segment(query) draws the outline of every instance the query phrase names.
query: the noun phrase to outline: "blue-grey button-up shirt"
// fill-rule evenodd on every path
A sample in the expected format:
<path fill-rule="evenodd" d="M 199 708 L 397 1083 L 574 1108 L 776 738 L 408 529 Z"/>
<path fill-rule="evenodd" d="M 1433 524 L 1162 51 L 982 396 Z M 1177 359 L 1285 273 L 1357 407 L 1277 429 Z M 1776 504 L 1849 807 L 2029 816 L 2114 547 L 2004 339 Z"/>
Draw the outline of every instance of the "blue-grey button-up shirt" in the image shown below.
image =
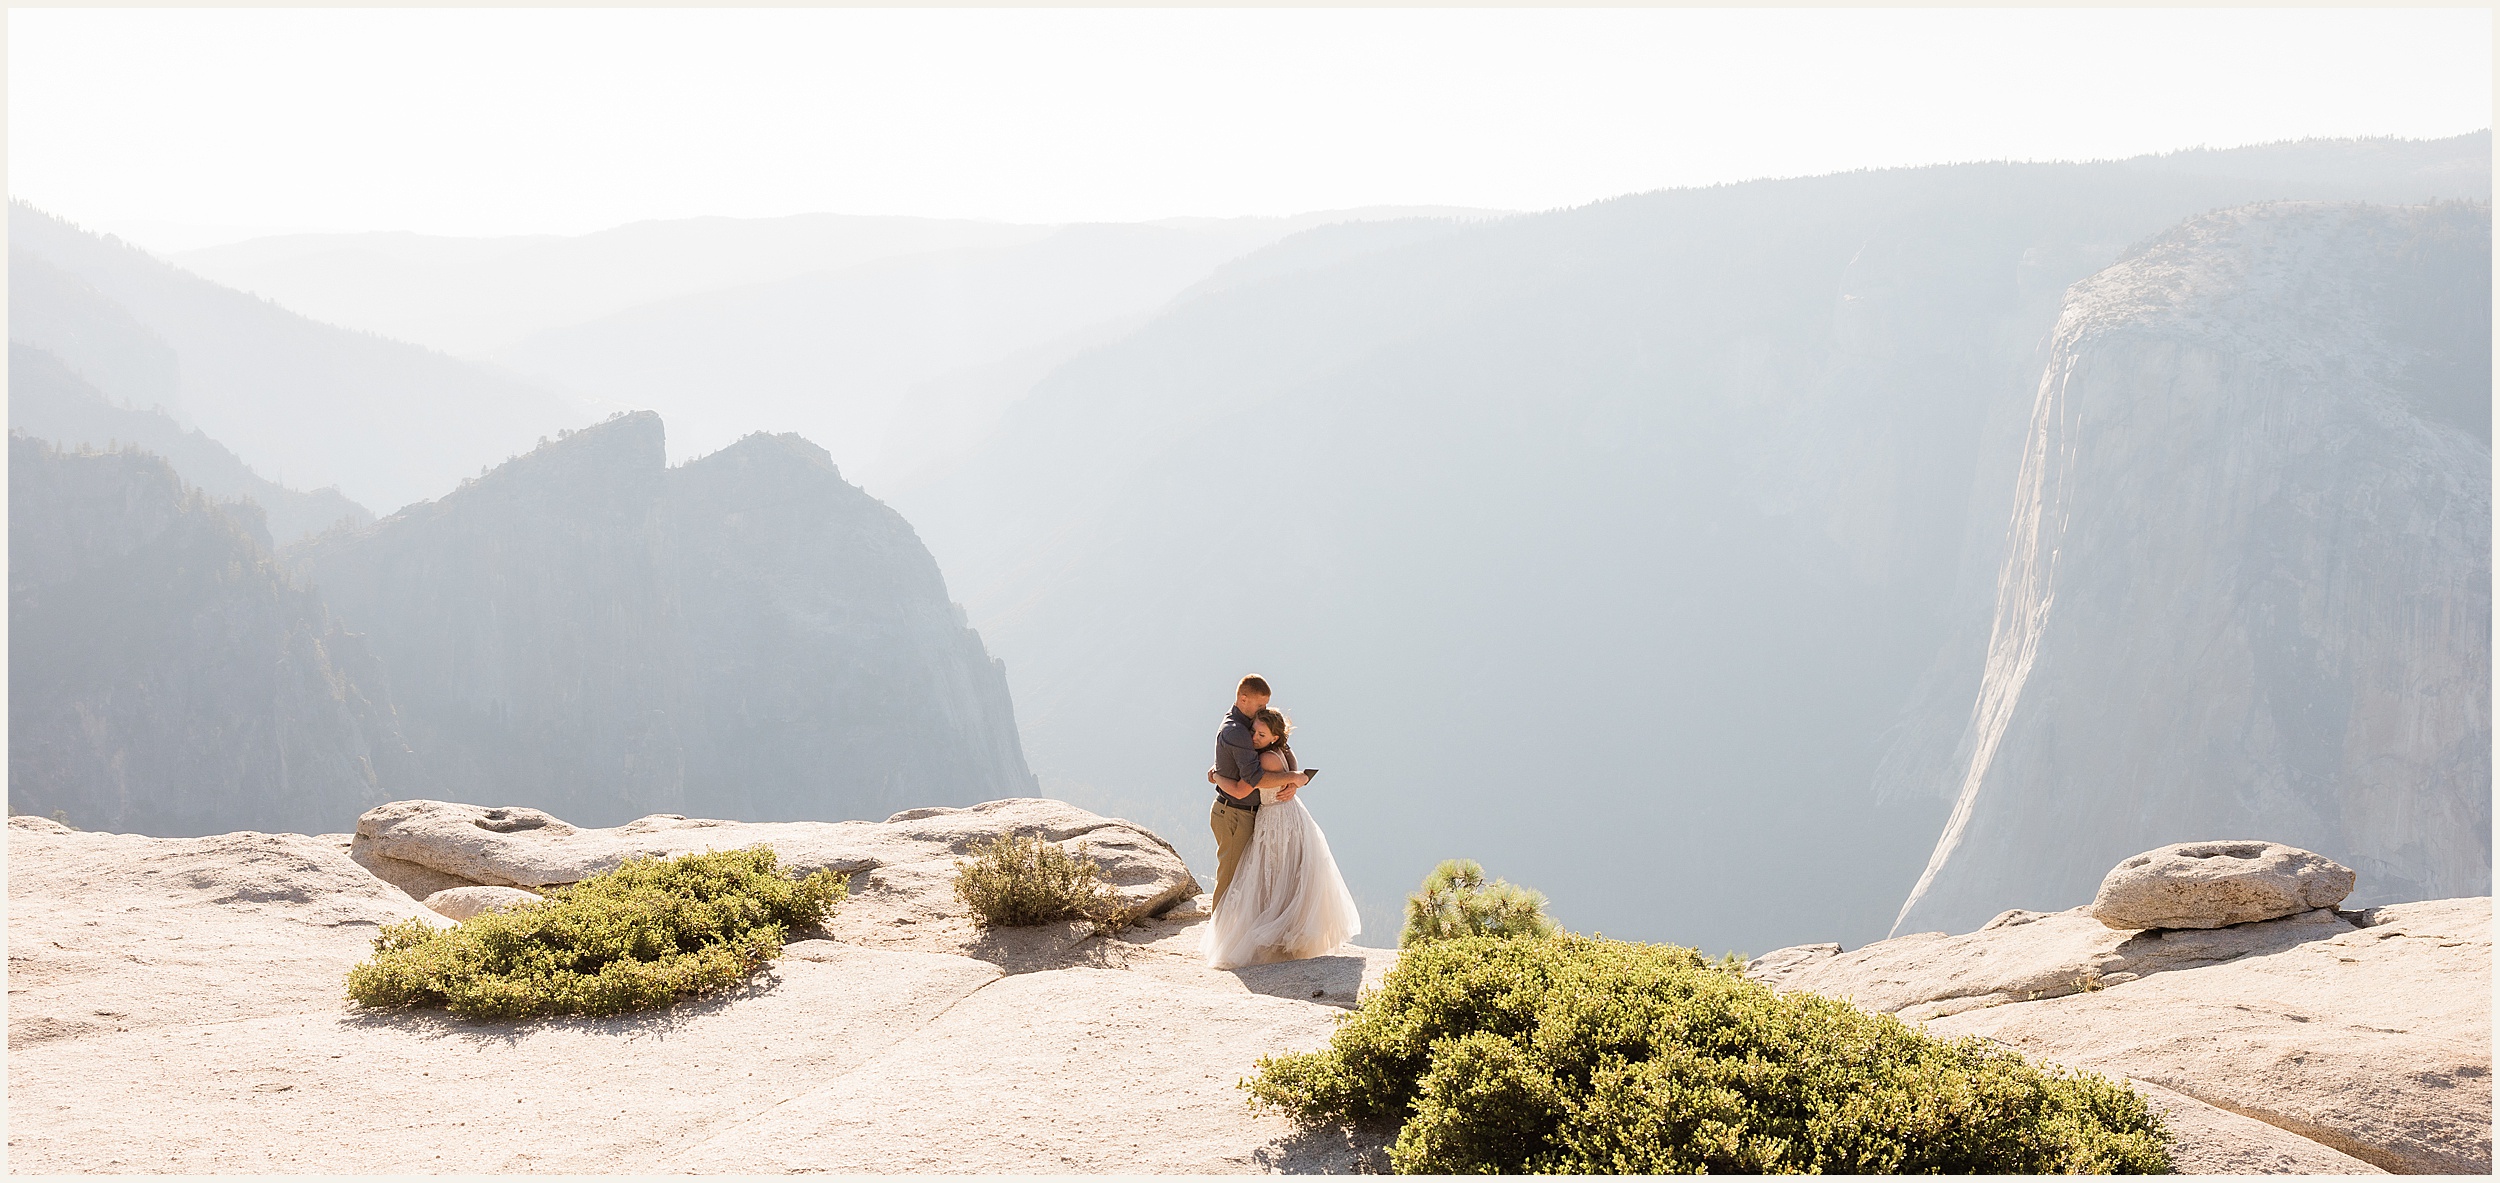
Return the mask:
<path fill-rule="evenodd" d="M 1214 767 L 1219 776 L 1256 785 L 1263 775 L 1259 753 L 1254 744 L 1252 718 L 1242 714 L 1237 707 L 1229 710 L 1220 728 L 1215 747 Z M 1224 803 L 1254 811 L 1260 804 L 1259 794 L 1254 793 L 1245 798 L 1233 798 L 1218 788 L 1218 796 Z"/>

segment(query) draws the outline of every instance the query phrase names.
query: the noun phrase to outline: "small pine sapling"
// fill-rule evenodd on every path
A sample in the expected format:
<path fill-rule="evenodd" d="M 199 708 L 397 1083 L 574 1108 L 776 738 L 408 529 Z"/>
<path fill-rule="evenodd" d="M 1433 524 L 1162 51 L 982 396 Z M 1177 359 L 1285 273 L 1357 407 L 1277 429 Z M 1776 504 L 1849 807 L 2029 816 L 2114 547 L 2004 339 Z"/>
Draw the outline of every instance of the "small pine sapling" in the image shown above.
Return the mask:
<path fill-rule="evenodd" d="M 1408 898 L 1401 947 L 1411 947 L 1425 942 L 1473 936 L 1514 937 L 1553 936 L 1560 927 L 1543 913 L 1547 900 L 1541 892 L 1500 880 L 1487 881 L 1482 866 L 1473 860 L 1453 859 L 1442 862 L 1427 876 L 1418 892 Z"/>

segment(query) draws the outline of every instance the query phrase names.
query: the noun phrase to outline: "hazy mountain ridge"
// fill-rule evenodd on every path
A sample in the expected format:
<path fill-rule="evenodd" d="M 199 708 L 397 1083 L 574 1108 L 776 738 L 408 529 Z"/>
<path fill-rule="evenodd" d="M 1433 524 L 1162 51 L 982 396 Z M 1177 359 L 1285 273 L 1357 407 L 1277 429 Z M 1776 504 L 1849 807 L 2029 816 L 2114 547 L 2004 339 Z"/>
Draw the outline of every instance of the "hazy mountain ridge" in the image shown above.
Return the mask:
<path fill-rule="evenodd" d="M 1066 341 L 1073 347 L 1157 309 L 1225 264 L 1284 237 L 1307 219 L 1244 219 L 1179 225 L 1117 224 L 1065 226 L 1029 242 L 885 258 L 755 284 L 668 297 L 582 324 L 543 332 L 492 354 L 498 362 L 610 406 L 656 409 L 672 423 L 679 456 L 702 455 L 756 429 L 793 431 L 827 442 L 865 483 L 886 488 L 921 456 L 961 451 L 974 437 L 955 433 L 951 417 L 922 415 L 911 405 L 921 388 Z M 1012 387 L 981 399 L 968 418 L 976 428 L 991 421 L 995 401 L 1022 393 Z M 901 438 L 906 427 L 942 433 L 938 440 Z"/>
<path fill-rule="evenodd" d="M 2487 136 L 2426 145 L 2380 176 L 2371 143 L 2303 147 L 2331 187 L 2140 165 L 1958 165 L 1649 194 L 1501 222 L 1187 299 L 1121 342 L 1073 360 L 1007 413 L 991 446 L 895 500 L 929 539 L 1015 683 L 1032 759 L 1052 794 L 1162 827 L 1203 860 L 1196 770 L 1230 678 L 1260 668 L 1309 727 L 1307 758 L 1330 768 L 1311 798 L 1383 932 L 1399 895 L 1439 856 L 1500 850 L 1499 873 L 1547 889 L 1568 922 L 1624 935 L 1739 947 L 1880 935 L 1913 882 L 1945 814 L 1926 774 L 1893 763 L 1920 680 L 1975 683 L 2029 407 L 2065 290 L 2141 241 L 2207 209 L 2320 192 L 2408 200 L 2442 196 L 2422 160 L 2454 159 L 2467 192 L 2489 192 Z M 1557 829 L 1563 811 L 1607 810 L 1607 834 Z M 1878 769 L 1921 785 L 1877 804 Z M 1654 910 L 1666 898 L 1682 910 L 1670 931 Z"/>
<path fill-rule="evenodd" d="M 10 206 L 11 257 L 33 256 L 95 292 L 172 349 L 180 385 L 169 408 L 276 482 L 293 485 L 334 485 L 359 502 L 390 508 L 439 494 L 478 468 L 526 449 L 534 439 L 588 418 L 556 395 L 439 353 L 368 334 L 324 325 L 180 270 L 125 244 L 90 234 L 19 201 Z M 106 385 L 115 375 L 85 370 L 108 396 L 149 406 L 148 393 Z M 19 300 L 44 300 L 43 290 L 19 289 L 13 267 L 12 332 Z"/>
<path fill-rule="evenodd" d="M 649 812 L 706 812 L 761 819 L 884 816 L 908 802 L 964 802 L 1030 791 L 1002 674 L 947 600 L 942 576 L 905 521 L 842 479 L 822 450 L 794 437 L 757 436 L 675 470 L 665 466 L 660 419 L 645 411 L 569 434 L 431 503 L 410 507 L 360 533 L 313 539 L 288 553 L 390 667 L 406 727 L 424 762 L 410 795 L 468 793 L 614 822 Z"/>
<path fill-rule="evenodd" d="M 50 352 L 12 341 L 9 353 L 9 424 L 12 431 L 47 441 L 65 452 L 89 448 L 104 450 L 126 445 L 163 457 L 183 480 L 221 502 L 249 501 L 254 508 L 245 516 L 260 523 L 260 542 L 265 548 L 342 524 L 354 527 L 369 524 L 374 515 L 333 488 L 300 493 L 262 478 L 225 447 L 197 431 L 188 430 L 162 410 L 117 406 Z"/>
<path fill-rule="evenodd" d="M 13 433 L 10 451 L 10 807 L 12 812 L 63 813 L 78 826 L 177 835 L 250 828 L 273 832 L 338 825 L 380 801 L 405 752 L 382 677 L 367 653 L 237 520 L 185 485 L 161 459 L 140 452 L 65 453 Z"/>
<path fill-rule="evenodd" d="M 75 277 L 28 251 L 13 248 L 10 255 L 9 337 L 12 343 L 23 343 L 51 354 L 72 372 L 110 398 L 138 408 L 180 413 L 180 363 L 174 349 L 118 304 Z"/>
<path fill-rule="evenodd" d="M 582 236 L 539 235 L 481 239 L 402 233 L 295 235 L 265 238 L 177 253 L 171 261 L 223 284 L 263 294 L 310 317 L 467 356 L 490 353 L 538 333 L 598 319 L 655 300 L 762 282 L 895 256 L 1017 244 L 1045 237 L 1050 227 L 959 220 L 817 214 L 764 219 L 700 218 L 636 223 Z"/>
<path fill-rule="evenodd" d="M 1956 810 L 1899 922 L 1907 928 L 1967 929 L 2007 906 L 2032 907 L 2087 891 L 2112 860 L 2173 841 L 2261 832 L 2323 852 L 2361 871 L 2366 904 L 2490 890 L 2490 206 L 2472 203 L 2416 207 L 2287 204 L 2243 208 L 2189 220 L 2072 290 L 2042 379 L 1977 707 L 1940 695 L 1922 709 L 1969 719 L 1957 749 Z"/>
<path fill-rule="evenodd" d="M 2201 147 L 2130 158 L 2120 163 L 2140 171 L 2301 184 L 2325 189 L 2320 198 L 2415 203 L 2441 198 L 2492 199 L 2491 132 L 2487 129 L 2455 137 L 2427 140 L 2374 137 L 2291 140 L 2228 148 Z"/>
<path fill-rule="evenodd" d="M 908 256 L 1015 246 L 1047 238 L 1065 226 L 957 219 L 817 213 L 772 217 L 701 217 L 642 221 L 588 234 L 464 237 L 397 232 L 289 234 L 175 252 L 168 260 L 222 284 L 268 297 L 315 319 L 467 356 L 485 356 L 539 333 L 590 322 L 643 304 Z M 1500 212 L 1453 207 L 1367 207 L 1275 217 L 1177 217 L 1132 224 L 1191 236 L 1270 240 L 1326 223 L 1387 219 L 1486 217 Z"/>
<path fill-rule="evenodd" d="M 1377 934 L 1425 866 L 1455 852 L 1547 890 L 1573 926 L 1729 948 L 1874 935 L 1890 922 L 1946 819 L 1956 746 L 1980 686 L 2031 413 L 2068 287 L 2205 211 L 2285 198 L 2418 199 L 2489 194 L 2489 138 L 2329 142 L 2086 165 L 1979 165 L 1864 173 L 1650 194 L 1484 223 L 1325 228 L 1213 268 L 1158 310 L 1084 322 L 1076 300 L 1048 309 L 1076 326 L 950 375 L 903 368 L 884 395 L 993 434 L 892 495 L 936 551 L 994 651 L 1011 660 L 1033 761 L 1055 795 L 1164 829 L 1204 866 L 1202 762 L 1225 686 L 1252 667 L 1277 679 L 1327 783 L 1312 793 Z M 866 502 L 811 445 L 766 439 L 669 471 L 655 420 L 569 452 L 579 435 L 352 540 L 317 543 L 363 612 L 376 603 L 425 687 L 400 702 L 472 797 L 495 768 L 532 769 L 526 790 L 587 821 L 742 789 L 703 770 L 726 766 L 774 791 L 698 811 L 774 817 L 805 767 L 840 767 L 833 736 L 809 735 L 782 757 L 741 741 L 785 700 L 736 655 L 788 651 L 833 669 L 839 604 L 788 602 L 778 590 L 829 569 L 787 547 L 804 520 L 735 541 L 744 493 L 705 503 L 708 474 L 752 467 L 794 504 Z M 920 670 L 923 711 L 891 732 L 929 751 L 973 735 L 947 784 L 1024 777 L 995 664 L 944 607 L 944 584 L 913 540 L 884 579 L 907 609 L 885 678 Z M 2488 321 L 2438 302 L 2385 305 L 2373 332 L 2408 360 L 2380 376 L 2411 417 L 2482 439 L 2488 489 Z M 828 326 L 784 308 L 778 347 L 821 343 Z M 2458 241 L 2416 237 L 2420 267 L 2455 271 Z M 882 766 L 885 786 L 934 784 L 926 767 Z M 905 539 L 912 526 L 865 515 L 862 537 Z M 928 358 L 1006 346 L 985 340 L 928 345 Z M 555 720 L 554 746 L 526 742 L 532 719 Z M 1037 282 L 1001 323 L 1028 327 Z M 1600 833 L 1560 822 L 1595 810 L 1611 819 Z M 911 786 L 891 801 L 970 800 Z M 857 284 L 860 309 L 904 288 Z M 872 340 L 870 318 L 831 326 Z"/>

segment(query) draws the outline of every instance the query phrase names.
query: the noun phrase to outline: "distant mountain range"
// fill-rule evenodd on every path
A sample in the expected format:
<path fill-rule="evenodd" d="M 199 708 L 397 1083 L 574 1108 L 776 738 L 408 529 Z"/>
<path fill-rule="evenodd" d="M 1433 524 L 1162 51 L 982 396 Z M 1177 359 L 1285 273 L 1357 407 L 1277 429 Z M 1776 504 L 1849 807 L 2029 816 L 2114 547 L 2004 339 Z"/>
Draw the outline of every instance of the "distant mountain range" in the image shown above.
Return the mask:
<path fill-rule="evenodd" d="M 249 529 L 257 522 L 261 545 L 272 548 L 342 524 L 354 528 L 371 523 L 374 515 L 333 488 L 306 493 L 286 488 L 256 474 L 229 450 L 196 430 L 186 429 L 158 406 L 141 409 L 112 402 L 60 358 L 42 349 L 12 340 L 9 353 L 8 388 L 10 429 L 69 451 L 134 448 L 162 456 L 186 480 L 236 513 Z"/>
<path fill-rule="evenodd" d="M 1002 671 L 951 602 L 933 560 L 901 518 L 842 479 L 821 450 L 796 437 L 759 435 L 684 467 L 663 464 L 661 422 L 646 411 L 570 433 L 453 491 L 377 522 L 348 518 L 275 554 L 257 496 L 299 515 L 322 498 L 261 486 L 221 504 L 127 438 L 72 452 L 11 433 L 10 808 L 86 827 L 177 836 L 250 828 L 338 831 L 385 798 L 461 797 L 571 810 L 613 824 L 656 811 L 783 819 L 879 819 L 902 808 L 1032 795 Z M 75 382 L 50 356 L 19 345 L 12 372 L 13 413 L 29 402 L 59 411 L 40 383 Z M 153 438 L 209 473 L 257 481 L 212 440 L 168 427 L 158 414 Z M 145 419 L 89 397 L 74 410 Z"/>
<path fill-rule="evenodd" d="M 1954 756 L 1980 691 L 2032 414 L 2069 288 L 2207 210 L 2282 199 L 2489 200 L 2489 136 L 2425 143 L 2333 142 L 2091 165 L 1974 165 L 1874 172 L 1647 194 L 1406 240 L 1390 225 L 1333 230 L 1378 247 L 1208 290 L 1037 382 L 980 450 L 890 496 L 929 541 L 1013 683 L 1033 765 L 1051 794 L 1148 823 L 1206 859 L 1197 776 L 1234 677 L 1259 669 L 1306 728 L 1297 750 L 1328 771 L 1307 799 L 1329 831 L 1373 932 L 1395 932 L 1398 901 L 1437 859 L 1463 854 L 1546 891 L 1572 926 L 1723 949 L 1880 937 L 1891 928 L 1943 832 L 1966 770 Z M 2135 849 L 2102 849 L 2180 824 L 2263 825 L 2270 812 L 2201 813 L 2148 777 L 2117 792 L 2141 820 L 2100 828 L 2073 860 L 2104 868 Z M 2336 858 L 2446 868 L 2426 891 L 2488 891 L 2487 828 L 2466 828 L 2484 846 L 2422 862 L 2349 827 L 2308 842 Z M 2067 863 L 2014 843 L 1993 906 L 2065 907 Z M 2488 399 L 2488 318 L 2443 317 L 2431 352 L 2467 359 L 2461 406 Z M 2073 689 L 2095 702 L 2179 704 L 2152 663 L 2110 667 Z M 2445 759 L 2435 797 L 2489 795 L 2469 742 Z M 2003 798 L 2072 791 L 2053 768 L 2100 768 L 2078 755 L 1989 789 Z M 2387 670 L 2448 668 L 2418 646 L 2477 643 L 2470 634 L 2420 632 Z M 2213 535 L 2175 543 L 2240 554 L 2249 519 L 2212 518 Z M 2413 740 L 2375 731 L 2336 761 L 2395 755 Z M 2337 766 L 2306 750 L 2272 755 L 2325 782 Z M 2419 796 L 2364 798 L 2347 812 L 2413 811 Z M 2304 478 L 2323 490 L 2370 477 L 2331 466 Z M 2231 496 L 2255 498 L 2276 478 L 2251 469 Z M 2405 248 L 2473 255 L 2470 235 Z M 2332 666 L 2288 677 L 2326 694 Z M 2193 724 L 2227 734 L 2251 720 L 2212 715 Z M 2179 596 L 2234 595 L 2220 582 L 2176 588 Z M 2179 510 L 2149 499 L 2139 531 Z M 2261 306 L 2221 305 L 2207 315 L 2268 316 Z M 2025 712 L 2075 711 L 2031 696 Z"/>
<path fill-rule="evenodd" d="M 795 818 L 1035 792 L 1144 822 L 1207 868 L 1202 768 L 1235 677 L 1268 674 L 1322 778 L 1309 793 L 1378 940 L 1432 862 L 1461 855 L 1546 891 L 1571 927 L 1727 950 L 1976 924 L 1975 908 L 2068 906 L 2082 872 L 2168 840 L 2241 836 L 2293 841 L 2363 870 L 2357 901 L 2489 892 L 2489 134 L 2438 141 L 2317 141 L 2112 162 L 1901 169 L 1653 193 L 1527 216 L 1332 217 L 1297 225 L 1080 227 L 990 240 L 963 223 L 695 227 L 507 251 L 399 242 L 423 279 L 392 315 L 436 316 L 501 276 L 539 316 L 482 363 L 328 326 L 13 206 L 12 367 L 41 377 L 24 410 L 72 445 L 129 430 L 213 496 L 180 517 L 321 610 L 251 637 L 349 637 L 375 672 L 330 677 L 381 704 L 409 759 L 370 783 L 500 794 L 594 824 L 649 810 Z M 301 532 L 286 486 L 329 483 L 386 517 L 296 544 L 277 568 L 241 557 Z M 311 253 L 301 269 L 362 300 L 406 274 Z M 112 514 L 38 491 L 25 504 L 105 537 Z M 80 709 L 26 724 L 46 752 L 105 752 L 66 741 Z M 614 405 L 685 420 L 679 468 L 653 415 L 583 426 Z M 104 617 L 39 618 L 92 646 Z"/>
<path fill-rule="evenodd" d="M 520 379 L 413 345 L 323 324 L 250 295 L 217 285 L 140 251 L 13 201 L 10 208 L 11 339 L 50 351 L 112 402 L 160 408 L 231 449 L 260 475 L 292 488 L 333 486 L 359 503 L 383 511 L 439 495 L 463 478 L 530 448 L 538 438 L 596 417 L 564 398 Z"/>
<path fill-rule="evenodd" d="M 705 219 L 644 223 L 577 238 L 449 239 L 402 235 L 298 235 L 183 253 L 174 260 L 222 283 L 264 294 L 308 315 L 491 362 L 603 410 L 654 409 L 669 420 L 677 458 L 709 453 L 755 430 L 794 431 L 823 442 L 854 477 L 880 489 L 932 459 L 967 448 L 1039 374 L 1125 330 L 1230 261 L 1311 227 L 1420 217 L 1487 217 L 1483 211 L 1381 208 L 1271 218 L 1177 219 L 1141 224 L 1054 226 L 822 215 L 774 219 Z"/>
<path fill-rule="evenodd" d="M 467 356 L 490 356 L 542 333 L 586 324 L 652 302 L 767 283 L 911 256 L 995 250 L 1032 244 L 1058 233 L 1060 226 L 926 218 L 809 214 L 775 218 L 708 217 L 640 222 L 592 234 L 465 238 L 393 232 L 281 235 L 173 253 L 167 260 L 217 283 L 267 297 L 315 319 Z M 1332 222 L 1410 217 L 1486 217 L 1495 212 L 1448 207 L 1381 207 L 1272 218 L 1176 218 L 1137 225 L 1193 239 L 1259 244 Z"/>

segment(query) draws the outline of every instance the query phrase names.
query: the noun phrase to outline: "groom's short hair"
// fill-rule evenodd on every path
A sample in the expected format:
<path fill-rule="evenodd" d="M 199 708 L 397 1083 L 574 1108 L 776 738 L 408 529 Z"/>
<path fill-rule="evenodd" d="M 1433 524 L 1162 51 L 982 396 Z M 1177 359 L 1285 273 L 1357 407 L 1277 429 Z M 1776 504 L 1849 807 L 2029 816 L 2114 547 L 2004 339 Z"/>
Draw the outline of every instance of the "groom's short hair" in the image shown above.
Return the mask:
<path fill-rule="evenodd" d="M 1267 682 L 1258 674 L 1245 675 L 1237 687 L 1237 693 L 1247 692 L 1264 697 L 1272 697 L 1272 692 Z"/>

